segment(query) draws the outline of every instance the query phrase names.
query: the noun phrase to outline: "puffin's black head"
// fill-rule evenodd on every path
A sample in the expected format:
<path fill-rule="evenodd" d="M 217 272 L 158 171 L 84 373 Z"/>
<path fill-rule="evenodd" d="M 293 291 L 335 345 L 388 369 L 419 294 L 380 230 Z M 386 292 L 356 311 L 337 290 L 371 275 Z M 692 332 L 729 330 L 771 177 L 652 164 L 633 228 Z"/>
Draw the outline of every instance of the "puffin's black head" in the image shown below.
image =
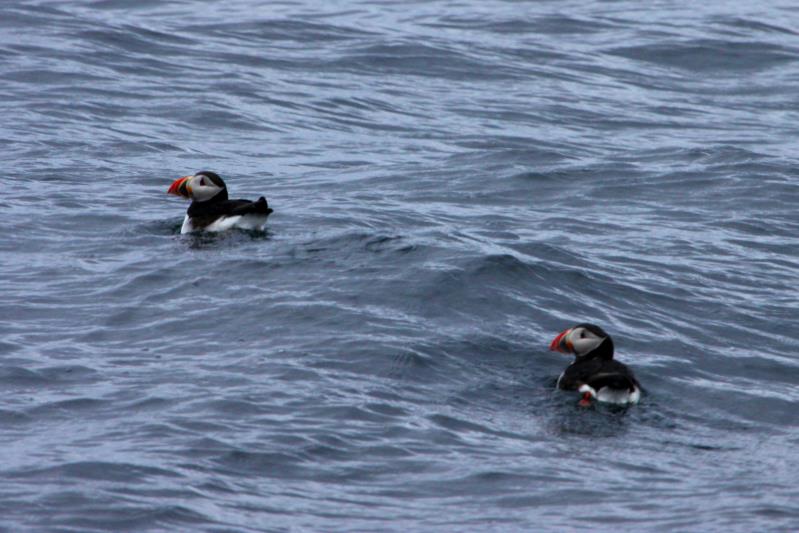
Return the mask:
<path fill-rule="evenodd" d="M 600 327 L 589 323 L 582 323 L 562 332 L 551 341 L 550 346 L 550 350 L 565 353 L 570 353 L 575 354 L 578 358 L 590 355 L 599 355 L 608 359 L 612 359 L 614 349 L 612 340 L 608 334 Z"/>
<path fill-rule="evenodd" d="M 168 190 L 168 194 L 173 194 L 201 202 L 207 201 L 216 198 L 224 200 L 227 199 L 227 194 L 226 185 L 219 175 L 210 171 L 200 171 L 193 175 L 182 177 L 174 181 Z"/>

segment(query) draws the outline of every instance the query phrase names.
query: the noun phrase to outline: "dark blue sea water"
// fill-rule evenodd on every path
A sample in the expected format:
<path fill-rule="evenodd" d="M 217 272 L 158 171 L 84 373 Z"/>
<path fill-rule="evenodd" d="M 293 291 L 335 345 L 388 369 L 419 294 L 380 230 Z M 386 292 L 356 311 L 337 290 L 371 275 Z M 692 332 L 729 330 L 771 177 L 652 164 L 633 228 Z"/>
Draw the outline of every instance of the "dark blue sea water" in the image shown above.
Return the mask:
<path fill-rule="evenodd" d="M 794 531 L 799 529 L 799 166 L 799 13 L 794 2 L 480 1 L 264 1 L 4 0 L 0 5 L 0 156 L 2 175 L 0 262 L 0 528 L 4 531 L 726 531 Z M 577 406 L 577 395 L 555 390 L 555 379 L 570 360 L 546 348 L 556 333 L 583 320 L 599 324 L 614 337 L 618 358 L 631 366 L 647 391 L 640 404 L 629 409 Z M 174 178 L 203 169 L 221 173 L 235 198 L 266 195 L 275 211 L 265 231 L 179 236 L 186 204 L 165 192 Z"/>

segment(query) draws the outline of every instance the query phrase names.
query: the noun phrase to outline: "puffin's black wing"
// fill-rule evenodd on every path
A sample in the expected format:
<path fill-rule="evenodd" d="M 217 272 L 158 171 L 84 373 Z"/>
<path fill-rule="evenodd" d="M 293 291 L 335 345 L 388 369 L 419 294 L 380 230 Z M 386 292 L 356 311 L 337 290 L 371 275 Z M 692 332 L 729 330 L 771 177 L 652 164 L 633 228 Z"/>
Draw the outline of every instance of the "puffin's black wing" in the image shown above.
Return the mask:
<path fill-rule="evenodd" d="M 587 384 L 597 391 L 603 388 L 608 387 L 615 390 L 627 390 L 631 392 L 638 386 L 637 382 L 628 369 L 626 372 L 614 371 L 600 372 L 589 377 L 586 381 Z"/>
<path fill-rule="evenodd" d="M 585 383 L 597 391 L 606 386 L 612 389 L 633 391 L 638 386 L 638 382 L 628 367 L 622 363 L 614 360 L 604 360 L 595 358 L 587 361 L 579 361 L 574 363 L 567 368 L 559 382 L 560 388 L 570 390 L 577 389 Z"/>
<path fill-rule="evenodd" d="M 585 361 L 576 361 L 567 367 L 558 381 L 559 388 L 566 390 L 576 390 L 583 384 L 585 384 L 590 376 L 600 372 L 602 365 L 602 361 L 598 359 L 592 359 Z"/>
<path fill-rule="evenodd" d="M 215 219 L 224 216 L 234 216 L 251 214 L 255 214 L 265 216 L 269 215 L 272 211 L 268 206 L 265 198 L 261 197 L 255 202 L 247 200 L 228 200 L 201 202 L 193 202 L 189 207 L 187 213 L 189 217 L 193 218 L 198 217 Z"/>
<path fill-rule="evenodd" d="M 192 202 L 189 207 L 187 213 L 192 223 L 195 228 L 204 228 L 222 217 L 251 215 L 266 216 L 272 213 L 273 209 L 269 208 L 265 198 L 261 197 L 255 202 L 247 200 L 214 200 L 203 202 Z"/>

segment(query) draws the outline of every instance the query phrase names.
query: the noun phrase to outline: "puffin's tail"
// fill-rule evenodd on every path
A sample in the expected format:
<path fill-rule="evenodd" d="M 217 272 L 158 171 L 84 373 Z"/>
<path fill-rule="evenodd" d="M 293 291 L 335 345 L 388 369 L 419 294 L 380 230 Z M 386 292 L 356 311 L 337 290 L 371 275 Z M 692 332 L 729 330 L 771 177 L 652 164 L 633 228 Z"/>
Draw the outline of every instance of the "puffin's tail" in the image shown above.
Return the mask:
<path fill-rule="evenodd" d="M 238 201 L 242 204 L 238 206 L 229 214 L 234 215 L 254 215 L 264 217 L 272 213 L 273 211 L 268 205 L 267 201 L 264 197 L 260 197 L 257 201 Z"/>

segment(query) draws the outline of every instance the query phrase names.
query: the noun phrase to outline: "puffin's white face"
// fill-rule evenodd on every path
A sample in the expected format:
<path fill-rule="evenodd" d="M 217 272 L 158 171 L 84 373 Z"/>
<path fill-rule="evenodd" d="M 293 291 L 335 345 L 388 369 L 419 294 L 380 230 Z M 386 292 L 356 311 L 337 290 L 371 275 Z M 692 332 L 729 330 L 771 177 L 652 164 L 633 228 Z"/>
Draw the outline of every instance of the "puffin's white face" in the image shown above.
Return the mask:
<path fill-rule="evenodd" d="M 182 177 L 172 183 L 168 191 L 169 194 L 173 194 L 201 202 L 209 200 L 225 189 L 225 185 L 219 176 L 214 173 L 206 172 L 200 172 L 194 175 Z"/>
<path fill-rule="evenodd" d="M 589 353 L 598 347 L 604 341 L 606 337 L 598 335 L 594 332 L 582 326 L 574 326 L 576 327 L 564 331 L 555 338 L 550 345 L 550 350 L 557 351 L 564 353 L 573 353 L 579 357 Z"/>
<path fill-rule="evenodd" d="M 193 199 L 200 202 L 209 200 L 212 198 L 224 188 L 218 185 L 208 176 L 201 174 L 196 174 L 190 177 L 186 187 Z"/>

